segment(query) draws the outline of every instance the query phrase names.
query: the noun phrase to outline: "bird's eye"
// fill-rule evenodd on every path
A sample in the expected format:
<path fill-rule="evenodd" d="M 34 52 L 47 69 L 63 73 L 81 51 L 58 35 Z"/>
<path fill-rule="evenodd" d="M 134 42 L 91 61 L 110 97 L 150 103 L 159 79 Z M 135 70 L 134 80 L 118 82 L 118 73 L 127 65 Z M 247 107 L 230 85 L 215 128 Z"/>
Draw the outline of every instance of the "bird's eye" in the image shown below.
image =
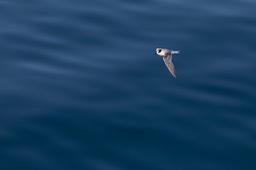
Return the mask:
<path fill-rule="evenodd" d="M 158 53 L 161 53 L 162 50 L 160 49 L 159 48 Z"/>

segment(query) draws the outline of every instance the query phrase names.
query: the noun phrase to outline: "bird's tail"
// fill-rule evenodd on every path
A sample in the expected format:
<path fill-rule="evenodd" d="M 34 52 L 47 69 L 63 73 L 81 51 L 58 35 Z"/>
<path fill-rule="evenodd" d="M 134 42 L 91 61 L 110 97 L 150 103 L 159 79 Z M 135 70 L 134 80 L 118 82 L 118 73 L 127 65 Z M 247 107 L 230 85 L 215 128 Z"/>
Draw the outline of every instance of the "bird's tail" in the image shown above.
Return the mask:
<path fill-rule="evenodd" d="M 179 54 L 180 52 L 180 50 L 173 50 L 172 49 L 171 54 Z"/>

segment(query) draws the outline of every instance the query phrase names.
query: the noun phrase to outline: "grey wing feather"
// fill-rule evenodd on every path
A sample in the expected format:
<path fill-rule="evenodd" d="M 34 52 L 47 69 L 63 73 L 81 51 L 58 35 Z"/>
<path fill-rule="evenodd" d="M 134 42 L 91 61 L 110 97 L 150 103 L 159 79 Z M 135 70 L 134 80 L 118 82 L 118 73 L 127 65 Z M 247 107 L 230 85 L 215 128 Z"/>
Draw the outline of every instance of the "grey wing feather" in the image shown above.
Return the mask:
<path fill-rule="evenodd" d="M 163 57 L 164 62 L 168 69 L 175 78 L 176 78 L 176 73 L 174 65 L 172 62 L 172 56 L 170 55 L 166 56 L 168 57 Z"/>

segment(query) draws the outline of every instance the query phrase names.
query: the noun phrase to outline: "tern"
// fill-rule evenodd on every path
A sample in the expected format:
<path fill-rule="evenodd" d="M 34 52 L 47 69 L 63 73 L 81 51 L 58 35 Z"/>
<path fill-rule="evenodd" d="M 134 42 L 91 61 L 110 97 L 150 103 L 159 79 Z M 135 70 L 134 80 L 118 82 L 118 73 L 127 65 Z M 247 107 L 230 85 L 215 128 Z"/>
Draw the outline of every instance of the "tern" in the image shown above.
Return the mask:
<path fill-rule="evenodd" d="M 163 48 L 156 48 L 156 54 L 164 58 L 163 59 L 163 60 L 168 69 L 175 78 L 176 78 L 176 73 L 174 65 L 172 61 L 172 54 L 179 54 L 179 51 L 177 50 L 171 50 Z"/>

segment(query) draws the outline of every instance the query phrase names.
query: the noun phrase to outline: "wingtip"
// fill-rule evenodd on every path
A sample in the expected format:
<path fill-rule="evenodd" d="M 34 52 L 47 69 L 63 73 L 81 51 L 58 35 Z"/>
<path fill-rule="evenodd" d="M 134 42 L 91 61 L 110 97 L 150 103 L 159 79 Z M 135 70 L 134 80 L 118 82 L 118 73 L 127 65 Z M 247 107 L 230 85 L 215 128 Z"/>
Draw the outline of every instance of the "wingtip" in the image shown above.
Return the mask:
<path fill-rule="evenodd" d="M 180 52 L 180 50 L 175 50 L 171 51 L 171 54 L 179 54 Z"/>

